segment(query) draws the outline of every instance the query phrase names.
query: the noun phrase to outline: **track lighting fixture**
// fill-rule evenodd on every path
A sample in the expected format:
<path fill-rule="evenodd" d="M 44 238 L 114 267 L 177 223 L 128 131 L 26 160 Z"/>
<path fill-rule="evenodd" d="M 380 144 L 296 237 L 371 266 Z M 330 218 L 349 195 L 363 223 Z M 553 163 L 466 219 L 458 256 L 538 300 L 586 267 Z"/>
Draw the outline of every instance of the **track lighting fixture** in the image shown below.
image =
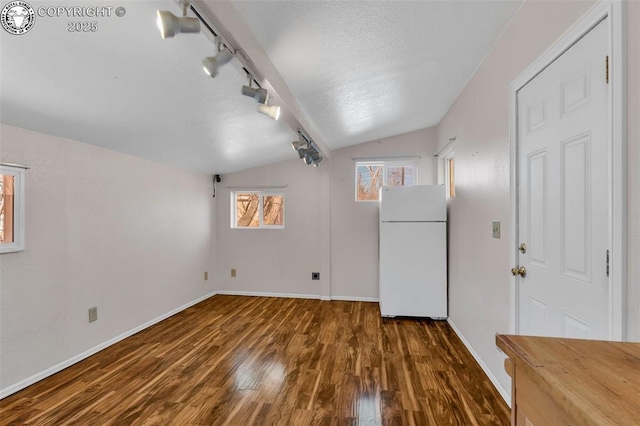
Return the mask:
<path fill-rule="evenodd" d="M 213 78 L 217 76 L 220 67 L 229 62 L 233 57 L 233 55 L 228 48 L 224 47 L 214 56 L 205 58 L 202 62 L 204 72 Z"/>
<path fill-rule="evenodd" d="M 278 120 L 280 115 L 280 106 L 268 106 L 268 94 L 267 90 L 259 87 L 255 88 L 251 87 L 253 80 L 252 74 L 248 74 L 249 81 L 249 85 L 244 85 L 242 88 L 242 94 L 245 96 L 251 97 L 258 103 L 257 110 L 259 112 L 266 115 L 275 120 Z"/>
<path fill-rule="evenodd" d="M 265 104 L 259 104 L 257 108 L 257 111 L 268 116 L 273 119 L 277 121 L 279 119 L 280 115 L 280 107 L 278 106 L 268 106 Z"/>
<path fill-rule="evenodd" d="M 187 0 L 181 0 L 181 4 L 183 9 L 183 16 L 179 17 L 168 11 L 157 10 L 157 25 L 161 33 L 162 39 L 171 38 L 180 33 L 196 33 L 200 32 L 200 19 L 193 17 L 187 17 L 187 12 L 190 2 Z"/>
<path fill-rule="evenodd" d="M 242 94 L 246 96 L 254 98 L 255 101 L 260 104 L 265 104 L 267 100 L 268 93 L 266 89 L 260 88 L 253 88 L 246 85 L 242 87 Z"/>
<path fill-rule="evenodd" d="M 320 163 L 322 162 L 323 158 L 320 154 L 319 150 L 313 142 L 313 141 L 304 136 L 302 132 L 298 129 L 299 140 L 291 143 L 292 148 L 298 153 L 299 157 L 305 164 L 309 165 L 313 165 L 315 167 L 319 167 Z"/>

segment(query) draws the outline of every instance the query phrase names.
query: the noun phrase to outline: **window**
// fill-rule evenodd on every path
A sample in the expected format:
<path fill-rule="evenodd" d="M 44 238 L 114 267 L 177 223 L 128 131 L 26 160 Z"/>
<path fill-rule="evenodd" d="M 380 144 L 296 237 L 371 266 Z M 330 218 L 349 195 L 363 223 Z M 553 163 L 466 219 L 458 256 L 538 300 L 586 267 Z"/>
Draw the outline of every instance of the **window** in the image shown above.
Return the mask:
<path fill-rule="evenodd" d="M 25 169 L 11 166 L 2 165 L 0 168 L 0 253 L 7 253 L 20 251 L 24 250 L 24 181 Z"/>
<path fill-rule="evenodd" d="M 415 185 L 417 180 L 416 171 L 417 171 L 416 162 L 408 161 L 375 161 L 371 162 L 356 162 L 356 201 L 378 201 L 380 187 L 384 185 L 389 186 L 410 186 Z"/>
<path fill-rule="evenodd" d="M 445 159 L 446 165 L 446 187 L 447 197 L 451 198 L 455 197 L 455 159 L 453 153 Z"/>
<path fill-rule="evenodd" d="M 246 191 L 231 192 L 231 206 L 232 228 L 253 229 L 267 228 L 268 229 L 280 229 L 284 228 L 284 193 L 280 192 Z"/>
<path fill-rule="evenodd" d="M 447 199 L 454 198 L 456 194 L 455 187 L 456 180 L 455 177 L 455 153 L 453 145 L 454 137 L 442 148 L 436 154 L 438 161 L 438 184 L 445 185 Z"/>

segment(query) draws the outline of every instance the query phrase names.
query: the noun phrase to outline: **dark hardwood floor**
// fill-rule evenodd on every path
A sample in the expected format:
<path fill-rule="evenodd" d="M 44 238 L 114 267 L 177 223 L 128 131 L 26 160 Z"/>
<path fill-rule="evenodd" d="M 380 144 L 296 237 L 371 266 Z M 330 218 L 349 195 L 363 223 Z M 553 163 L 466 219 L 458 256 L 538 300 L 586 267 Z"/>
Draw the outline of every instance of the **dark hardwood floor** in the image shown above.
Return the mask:
<path fill-rule="evenodd" d="M 376 303 L 226 296 L 218 295 L 106 349 L 71 367 L 0 401 L 0 425 L 130 425 L 272 425 L 509 425 L 509 410 L 486 376 L 446 322 L 426 320 L 381 319 Z"/>

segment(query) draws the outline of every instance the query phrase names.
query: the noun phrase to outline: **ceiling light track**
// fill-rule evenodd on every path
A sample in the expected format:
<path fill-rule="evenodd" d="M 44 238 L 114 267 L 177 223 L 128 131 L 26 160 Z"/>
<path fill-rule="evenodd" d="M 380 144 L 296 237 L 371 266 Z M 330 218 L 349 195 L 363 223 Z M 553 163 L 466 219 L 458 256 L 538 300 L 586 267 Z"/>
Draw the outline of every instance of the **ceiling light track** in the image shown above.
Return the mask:
<path fill-rule="evenodd" d="M 241 93 L 246 96 L 251 97 L 258 103 L 257 111 L 275 120 L 279 119 L 281 112 L 280 105 L 269 105 L 269 98 L 268 91 L 260 86 L 257 80 L 253 78 L 254 74 L 247 64 L 251 61 L 244 53 L 233 48 L 209 22 L 206 18 L 190 0 L 179 0 L 182 10 L 182 17 L 178 17 L 168 11 L 157 10 L 157 24 L 163 39 L 171 38 L 180 33 L 200 33 L 202 24 L 213 37 L 216 50 L 216 55 L 203 59 L 202 64 L 204 72 L 213 78 L 217 76 L 220 68 L 232 60 L 236 53 L 241 52 L 241 62 L 249 80 L 249 85 L 242 87 Z M 319 149 L 311 139 L 298 130 L 299 140 L 292 143 L 292 145 L 306 165 L 319 166 L 323 159 Z M 196 17 L 187 16 L 189 9 Z M 251 87 L 255 84 L 258 88 Z"/>

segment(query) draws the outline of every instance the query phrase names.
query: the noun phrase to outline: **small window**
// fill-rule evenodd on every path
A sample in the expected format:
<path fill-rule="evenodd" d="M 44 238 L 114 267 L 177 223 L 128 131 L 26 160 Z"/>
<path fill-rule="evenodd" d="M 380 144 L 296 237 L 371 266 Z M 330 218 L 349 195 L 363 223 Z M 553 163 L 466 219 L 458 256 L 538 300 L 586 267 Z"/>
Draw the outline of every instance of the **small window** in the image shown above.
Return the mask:
<path fill-rule="evenodd" d="M 446 187 L 448 198 L 452 198 L 455 197 L 455 159 L 452 155 L 446 159 Z"/>
<path fill-rule="evenodd" d="M 356 201 L 378 201 L 380 187 L 384 185 L 389 186 L 412 186 L 416 184 L 417 179 L 416 172 L 417 168 L 415 162 L 380 161 L 374 162 L 356 162 Z"/>
<path fill-rule="evenodd" d="M 256 191 L 231 192 L 232 218 L 231 227 L 245 229 L 280 229 L 284 228 L 284 194 L 280 193 Z"/>
<path fill-rule="evenodd" d="M 24 181 L 25 169 L 8 166 L 0 166 L 0 253 L 7 253 L 20 251 L 24 250 Z"/>

